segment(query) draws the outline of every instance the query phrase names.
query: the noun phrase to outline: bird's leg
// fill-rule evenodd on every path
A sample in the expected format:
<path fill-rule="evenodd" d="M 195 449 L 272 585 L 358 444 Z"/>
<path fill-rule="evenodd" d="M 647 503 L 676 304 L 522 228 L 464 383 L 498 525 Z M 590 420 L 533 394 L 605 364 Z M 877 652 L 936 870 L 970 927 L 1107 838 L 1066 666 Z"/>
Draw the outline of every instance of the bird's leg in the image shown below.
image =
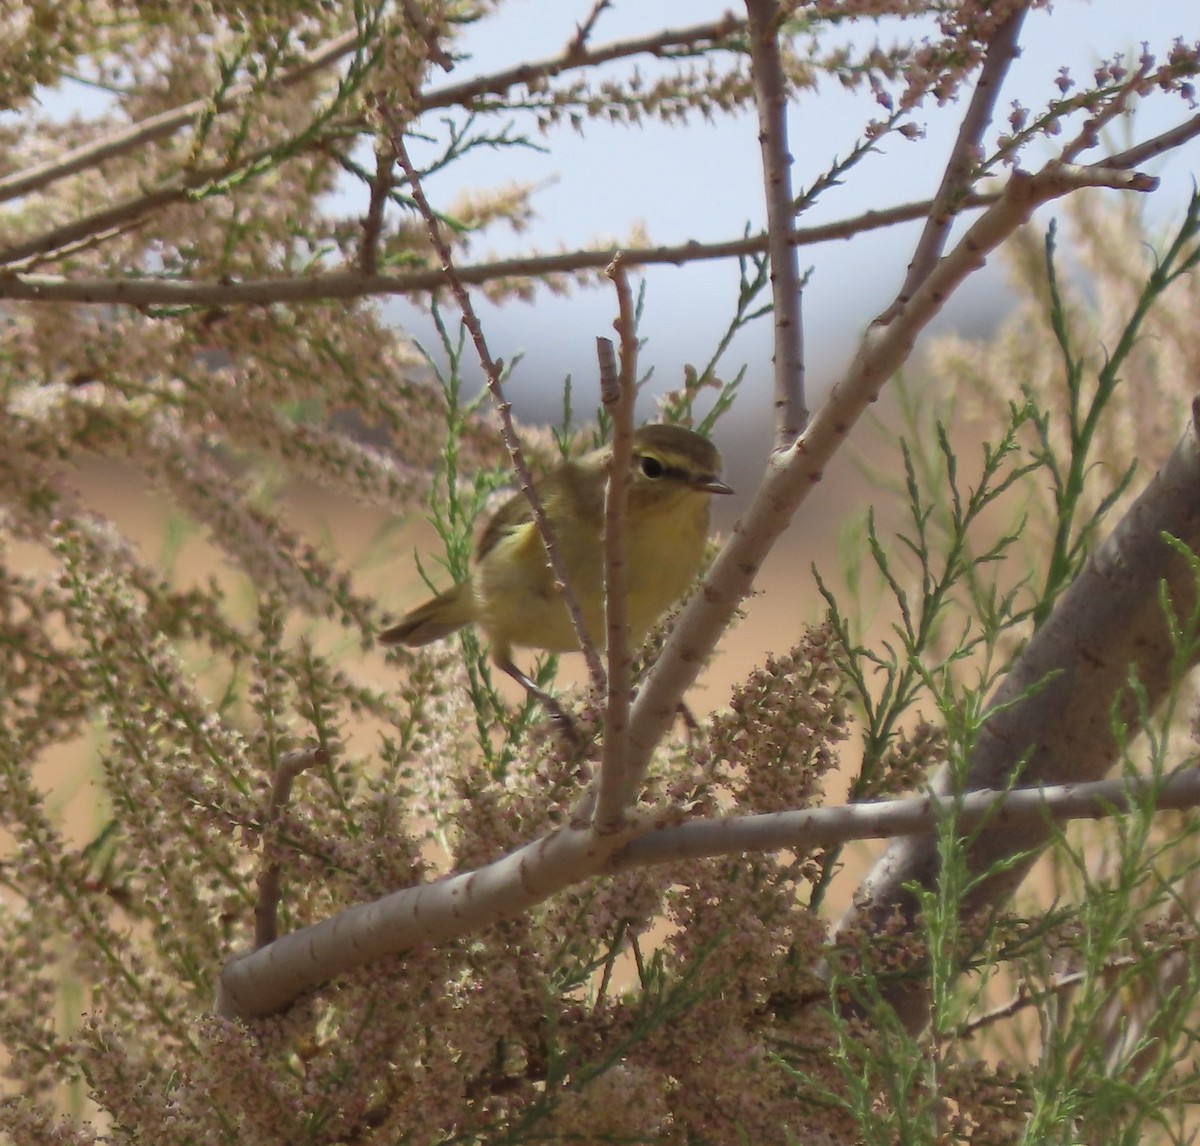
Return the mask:
<path fill-rule="evenodd" d="M 554 697 L 524 673 L 507 657 L 497 656 L 493 658 L 496 666 L 516 681 L 534 698 L 541 704 L 569 743 L 570 747 L 578 749 L 582 742 L 573 719 Z"/>
<path fill-rule="evenodd" d="M 694 747 L 700 735 L 700 724 L 684 700 L 678 703 L 676 711 L 683 722 L 689 747 Z"/>

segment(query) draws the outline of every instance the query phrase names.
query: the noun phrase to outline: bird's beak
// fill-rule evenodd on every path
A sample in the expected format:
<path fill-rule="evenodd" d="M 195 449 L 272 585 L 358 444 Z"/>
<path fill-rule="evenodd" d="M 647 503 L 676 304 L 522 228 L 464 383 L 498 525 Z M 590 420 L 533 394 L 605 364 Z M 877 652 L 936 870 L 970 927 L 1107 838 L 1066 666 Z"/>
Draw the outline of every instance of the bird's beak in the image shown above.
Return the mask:
<path fill-rule="evenodd" d="M 728 484 L 714 476 L 706 476 L 691 483 L 695 490 L 713 494 L 731 495 L 735 492 Z"/>

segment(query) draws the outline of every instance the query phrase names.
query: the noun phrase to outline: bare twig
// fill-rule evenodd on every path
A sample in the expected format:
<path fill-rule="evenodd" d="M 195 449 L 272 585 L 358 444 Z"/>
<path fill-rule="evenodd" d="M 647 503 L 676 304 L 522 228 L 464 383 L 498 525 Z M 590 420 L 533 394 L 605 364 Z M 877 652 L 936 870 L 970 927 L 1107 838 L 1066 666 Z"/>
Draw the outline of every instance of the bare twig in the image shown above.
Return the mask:
<path fill-rule="evenodd" d="M 749 39 L 762 162 L 767 224 L 767 250 L 770 261 L 775 338 L 774 371 L 775 449 L 788 449 L 803 432 L 809 418 L 805 402 L 803 340 L 801 317 L 801 287 L 797 254 L 791 239 L 793 220 L 791 164 L 787 138 L 787 85 L 780 57 L 778 38 L 779 11 L 774 0 L 746 0 L 750 34 Z"/>
<path fill-rule="evenodd" d="M 0 268 L 0 297 L 33 301 L 59 301 L 141 306 L 220 306 L 265 305 L 428 291 L 447 286 L 448 275 L 438 266 L 395 274 L 367 276 L 355 271 L 237 282 L 195 281 L 141 277 L 134 279 L 71 279 Z M 529 277 L 603 270 L 617 253 L 616 247 L 551 255 L 533 255 L 455 268 L 459 281 L 470 286 L 516 277 Z M 644 248 L 620 248 L 627 266 L 682 265 L 698 261 L 732 258 L 761 253 L 767 249 L 766 233 L 709 244 L 695 242 Z M 797 247 L 839 240 L 926 216 L 932 201 L 928 200 L 881 210 L 872 210 L 838 222 L 792 231 L 791 240 Z M 965 207 L 989 206 L 999 198 L 998 193 L 970 195 Z"/>
<path fill-rule="evenodd" d="M 380 108 L 396 156 L 408 179 L 413 199 L 425 221 L 430 240 L 442 263 L 442 271 L 459 307 L 463 321 L 470 334 L 501 422 L 502 435 L 521 489 L 528 502 L 556 579 L 556 587 L 561 593 L 587 664 L 592 687 L 598 694 L 604 692 L 604 672 L 596 646 L 588 631 L 578 599 L 568 581 L 564 560 L 521 446 L 512 417 L 511 406 L 502 387 L 502 364 L 492 357 L 480 322 L 465 285 L 455 270 L 450 249 L 442 234 L 440 225 L 425 195 L 417 172 L 408 156 L 402 132 L 386 108 Z"/>
<path fill-rule="evenodd" d="M 602 402 L 605 406 L 614 403 L 618 400 L 620 381 L 616 354 L 611 339 L 597 336 L 596 344 L 599 372 L 599 386 Z"/>
<path fill-rule="evenodd" d="M 574 40 L 557 56 L 528 63 L 426 93 L 418 106 L 418 112 L 458 105 L 470 108 L 479 97 L 487 95 L 503 95 L 515 85 L 536 87 L 539 83 L 570 70 L 592 69 L 597 65 L 636 55 L 664 56 L 673 49 L 697 50 L 701 45 L 718 45 L 731 40 L 744 30 L 746 23 L 727 12 L 721 19 L 678 29 L 667 29 L 651 35 L 619 41 L 580 51 L 574 50 Z"/>
<path fill-rule="evenodd" d="M 637 371 L 637 338 L 632 293 L 622 260 L 618 254 L 607 271 L 614 284 L 618 301 L 618 316 L 614 323 L 620 339 L 620 367 L 616 389 L 604 395 L 604 403 L 613 420 L 613 435 L 605 500 L 604 564 L 607 642 L 607 686 L 603 746 L 592 825 L 599 833 L 610 834 L 623 826 L 627 786 L 625 772 L 628 750 L 630 696 L 632 685 L 632 655 L 630 651 L 625 553 L 625 523 L 632 462 L 632 440 Z"/>
<path fill-rule="evenodd" d="M 982 137 L 990 123 L 1003 79 L 1017 53 L 1017 43 L 1028 5 L 1023 3 L 998 27 L 986 50 L 986 57 L 969 104 L 960 124 L 959 131 L 902 287 L 892 305 L 877 321 L 886 323 L 905 304 L 942 255 L 954 219 L 960 210 L 974 170 L 978 164 Z"/>
<path fill-rule="evenodd" d="M 323 766 L 329 763 L 328 753 L 323 747 L 315 746 L 284 754 L 278 761 L 267 805 L 262 816 L 264 833 L 269 841 L 273 841 L 273 829 L 282 811 L 289 802 L 294 781 L 302 772 L 313 766 Z M 255 923 L 255 951 L 277 940 L 277 911 L 282 889 L 282 865 L 276 858 L 264 863 L 257 880 L 258 896 L 254 909 Z M 264 846 L 264 861 L 273 852 L 273 842 Z"/>
<path fill-rule="evenodd" d="M 401 0 L 403 12 L 408 23 L 417 30 L 425 45 L 428 57 L 446 72 L 452 71 L 454 66 L 453 59 L 438 43 L 436 35 L 418 6 L 411 0 Z"/>
<path fill-rule="evenodd" d="M 376 171 L 370 185 L 370 197 L 367 212 L 362 221 L 363 230 L 358 259 L 359 268 L 364 275 L 375 275 L 378 265 L 378 251 L 383 229 L 385 211 L 394 182 L 393 174 L 396 157 L 387 139 L 381 139 L 376 152 Z"/>
<path fill-rule="evenodd" d="M 375 958 L 469 934 L 502 919 L 514 917 L 574 883 L 611 871 L 691 858 L 784 848 L 803 853 L 815 848 L 907 832 L 930 831 L 949 813 L 964 832 L 981 823 L 1018 824 L 1120 814 L 1153 796 L 1157 808 L 1191 808 L 1200 803 L 1200 769 L 1189 768 L 1161 781 L 1128 779 L 1061 788 L 971 793 L 956 804 L 939 804 L 930 797 L 735 818 L 723 821 L 660 825 L 649 822 L 603 837 L 586 827 L 567 827 L 549 834 L 488 865 L 435 882 L 401 890 L 372 903 L 354 906 L 334 917 L 285 936 L 265 948 L 233 959 L 222 971 L 216 1007 L 221 1014 L 249 1018 L 282 1009 L 305 990 Z"/>
<path fill-rule="evenodd" d="M 1023 982 L 1010 1000 L 958 1025 L 955 1032 L 956 1038 L 969 1038 L 989 1027 L 1012 1018 L 1026 1007 L 1037 1005 L 1070 991 L 1087 981 L 1092 976 L 1090 971 L 1074 971 L 1055 976 L 1047 986 L 1039 990 L 1033 990 Z M 1107 961 L 1101 973 L 1129 968 L 1138 965 L 1139 959 L 1133 956 L 1121 956 Z"/>
<path fill-rule="evenodd" d="M 599 18 L 603 12 L 611 7 L 611 0 L 594 0 L 593 6 L 587 17 L 577 25 L 576 35 L 572 38 L 564 53 L 569 57 L 578 57 L 586 51 L 587 42 L 595 28 Z"/>

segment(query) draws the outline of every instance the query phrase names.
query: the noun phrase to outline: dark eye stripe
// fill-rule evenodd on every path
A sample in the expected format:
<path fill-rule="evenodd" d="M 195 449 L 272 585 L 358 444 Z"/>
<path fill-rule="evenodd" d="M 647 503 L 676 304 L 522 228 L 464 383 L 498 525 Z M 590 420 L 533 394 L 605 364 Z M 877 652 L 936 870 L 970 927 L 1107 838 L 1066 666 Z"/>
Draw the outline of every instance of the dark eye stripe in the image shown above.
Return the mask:
<path fill-rule="evenodd" d="M 647 477 L 654 481 L 671 480 L 687 484 L 693 480 L 694 475 L 686 468 L 679 466 L 672 466 L 665 463 L 659 458 L 649 454 L 635 455 L 633 460 L 636 467 Z M 650 464 L 654 472 L 648 471 L 646 462 Z"/>

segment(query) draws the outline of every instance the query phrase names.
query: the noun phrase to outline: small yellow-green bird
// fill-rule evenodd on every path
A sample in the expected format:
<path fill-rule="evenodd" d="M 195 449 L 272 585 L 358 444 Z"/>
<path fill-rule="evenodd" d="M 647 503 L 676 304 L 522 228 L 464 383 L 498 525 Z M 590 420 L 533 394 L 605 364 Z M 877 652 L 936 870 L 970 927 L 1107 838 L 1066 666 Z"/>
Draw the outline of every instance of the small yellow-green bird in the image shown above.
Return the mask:
<path fill-rule="evenodd" d="M 419 647 L 449 635 L 468 624 L 476 624 L 488 638 L 494 663 L 565 720 L 560 707 L 511 661 L 514 645 L 558 652 L 578 650 L 578 642 L 527 499 L 519 493 L 504 503 L 487 524 L 476 549 L 474 568 L 468 578 L 408 613 L 401 621 L 381 634 L 382 643 Z M 632 441 L 632 477 L 627 502 L 624 549 L 630 642 L 638 644 L 660 616 L 683 595 L 700 568 L 709 528 L 710 495 L 734 492 L 720 477 L 721 456 L 711 442 L 692 430 L 675 425 L 649 424 L 635 431 Z M 590 636 L 604 644 L 604 505 L 610 447 L 604 447 L 563 463 L 535 483 Z"/>

